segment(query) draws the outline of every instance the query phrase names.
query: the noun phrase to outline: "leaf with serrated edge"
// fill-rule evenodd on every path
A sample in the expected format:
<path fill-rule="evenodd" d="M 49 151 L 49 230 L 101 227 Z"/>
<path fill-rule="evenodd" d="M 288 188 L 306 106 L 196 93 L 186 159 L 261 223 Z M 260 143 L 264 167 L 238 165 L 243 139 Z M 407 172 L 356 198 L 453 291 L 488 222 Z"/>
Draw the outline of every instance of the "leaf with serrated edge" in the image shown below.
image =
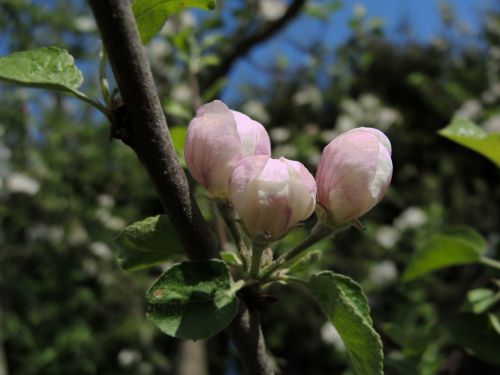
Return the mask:
<path fill-rule="evenodd" d="M 327 317 L 337 330 L 345 345 L 354 371 L 356 375 L 383 375 L 383 352 L 381 339 L 372 326 L 369 307 L 365 296 L 360 286 L 351 279 L 345 276 L 336 274 L 330 271 L 325 271 L 313 275 L 310 280 L 310 287 L 322 310 Z"/>
<path fill-rule="evenodd" d="M 6 81 L 26 86 L 33 87 L 50 89 L 63 92 L 74 93 L 83 82 L 82 74 L 74 64 L 74 58 L 65 50 L 55 47 L 44 47 L 42 48 L 12 53 L 11 55 L 0 57 L 0 80 Z"/>
<path fill-rule="evenodd" d="M 484 130 L 467 119 L 459 118 L 455 118 L 449 126 L 437 132 L 442 136 L 447 138 L 459 144 L 475 151 L 494 162 L 500 168 L 500 133 L 489 133 Z"/>
<path fill-rule="evenodd" d="M 160 31 L 169 16 L 186 8 L 194 7 L 204 9 L 213 9 L 215 6 L 215 0 L 133 0 L 132 7 L 142 42 L 146 44 Z"/>
<path fill-rule="evenodd" d="M 449 230 L 433 235 L 427 239 L 418 247 L 402 277 L 403 281 L 410 281 L 434 271 L 443 268 L 456 265 L 465 265 L 479 262 L 482 254 L 486 248 L 486 243 L 480 234 L 470 228 L 464 227 Z"/>
<path fill-rule="evenodd" d="M 238 310 L 238 300 L 236 296 L 236 288 L 232 288 L 229 272 L 224 262 L 214 259 L 203 261 L 193 261 L 176 264 L 164 273 L 160 277 L 149 289 L 147 293 L 148 311 L 147 316 L 165 333 L 169 336 L 186 339 L 198 339 L 210 337 L 225 329 L 231 322 Z"/>

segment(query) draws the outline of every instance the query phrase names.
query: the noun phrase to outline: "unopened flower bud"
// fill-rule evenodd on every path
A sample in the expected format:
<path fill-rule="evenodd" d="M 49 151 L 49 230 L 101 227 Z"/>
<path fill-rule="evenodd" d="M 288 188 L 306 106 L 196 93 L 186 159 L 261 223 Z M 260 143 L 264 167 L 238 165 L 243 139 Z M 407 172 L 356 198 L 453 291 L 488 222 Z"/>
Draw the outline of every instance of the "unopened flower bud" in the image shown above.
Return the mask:
<path fill-rule="evenodd" d="M 270 140 L 265 128 L 259 123 L 239 112 L 230 110 L 223 102 L 216 100 L 199 108 L 195 117 L 190 123 L 188 128 L 185 146 L 185 157 L 188 169 L 195 180 L 205 187 L 213 196 L 223 198 L 227 196 L 229 179 L 236 164 L 244 157 L 252 155 L 270 155 L 271 151 Z"/>
<path fill-rule="evenodd" d="M 231 175 L 229 187 L 230 197 L 233 207 L 241 220 L 246 231 L 253 238 L 258 236 L 271 240 L 279 239 L 289 229 L 300 221 L 308 218 L 314 212 L 316 192 L 316 184 L 313 177 L 301 163 L 283 158 L 273 159 L 267 156 L 251 156 L 240 161 Z"/>
<path fill-rule="evenodd" d="M 318 191 L 318 203 L 327 211 L 329 221 L 335 225 L 341 225 L 349 223 L 363 215 L 376 205 L 383 197 L 391 180 L 393 168 L 391 157 L 391 145 L 389 140 L 381 131 L 371 128 L 355 128 L 337 137 L 326 146 L 321 157 L 316 176 Z"/>

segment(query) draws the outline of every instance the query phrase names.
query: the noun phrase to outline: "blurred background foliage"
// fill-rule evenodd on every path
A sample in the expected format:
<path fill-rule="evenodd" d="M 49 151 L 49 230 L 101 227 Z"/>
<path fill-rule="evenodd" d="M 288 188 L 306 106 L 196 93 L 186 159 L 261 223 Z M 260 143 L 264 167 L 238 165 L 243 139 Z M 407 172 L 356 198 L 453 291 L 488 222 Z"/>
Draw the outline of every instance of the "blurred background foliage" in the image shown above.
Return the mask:
<path fill-rule="evenodd" d="M 455 15 L 452 3 L 440 2 L 438 8 L 445 28 L 425 43 L 411 36 L 411 23 L 405 24 L 397 41 L 387 35 L 380 20 L 372 18 L 357 4 L 347 25 L 349 36 L 338 45 L 314 34 L 306 45 L 286 39 L 304 64 L 291 64 L 289 56 L 275 55 L 253 64 L 255 77 L 266 76 L 265 81 L 250 76 L 228 92 L 227 78 L 236 63 L 254 48 L 272 38 L 280 38 L 279 31 L 298 17 L 309 18 L 321 26 L 330 20 L 329 15 L 351 5 L 337 1 L 294 1 L 296 13 L 287 12 L 287 3 L 277 0 L 222 2 L 213 13 L 187 12 L 172 17 L 146 49 L 181 161 L 185 127 L 199 104 L 221 96 L 233 107 L 263 123 L 271 134 L 274 155 L 301 160 L 314 173 L 323 146 L 339 133 L 357 126 L 373 126 L 387 133 L 393 145 L 394 180 L 383 202 L 362 220 L 367 231 L 350 230 L 332 242 L 322 241 L 321 267 L 347 274 L 361 282 L 368 294 L 376 328 L 384 340 L 386 374 L 499 374 L 500 368 L 498 353 L 500 332 L 495 332 L 483 311 L 499 317 L 498 302 L 484 309 L 470 309 L 471 289 L 499 291 L 498 274 L 479 265 L 449 268 L 404 284 L 400 278 L 416 248 L 432 234 L 460 224 L 475 228 L 487 240 L 487 256 L 500 257 L 500 174 L 498 168 L 488 160 L 437 135 L 456 115 L 471 120 L 491 132 L 500 132 L 500 8 L 493 6 L 482 13 L 479 32 L 470 32 Z M 110 139 L 109 128 L 99 113 L 69 97 L 1 84 L 0 117 L 0 374 L 239 374 L 236 354 L 224 334 L 198 344 L 184 343 L 161 334 L 144 316 L 144 291 L 162 269 L 127 273 L 120 269 L 113 240 L 125 225 L 162 211 L 150 182 L 130 149 Z M 350 374 L 343 345 L 304 289 L 282 285 L 269 291 L 279 302 L 263 306 L 262 317 L 269 348 L 282 374 Z M 0 4 L 0 46 L 1 54 L 49 45 L 67 47 L 86 77 L 85 90 L 97 96 L 98 34 L 85 2 L 2 0 Z M 299 227 L 279 246 L 283 249 L 307 233 Z M 214 222 L 212 209 L 200 189 L 199 200 L 207 218 Z M 308 272 L 298 266 L 296 273 Z"/>

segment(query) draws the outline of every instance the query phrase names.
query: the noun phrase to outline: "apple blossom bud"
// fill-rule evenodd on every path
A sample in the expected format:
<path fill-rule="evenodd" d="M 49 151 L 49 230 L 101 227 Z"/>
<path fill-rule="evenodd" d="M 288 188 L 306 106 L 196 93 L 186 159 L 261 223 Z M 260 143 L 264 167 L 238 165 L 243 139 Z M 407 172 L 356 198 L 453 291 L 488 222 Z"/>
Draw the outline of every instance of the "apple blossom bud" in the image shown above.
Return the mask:
<path fill-rule="evenodd" d="M 391 180 L 393 168 L 391 157 L 391 144 L 387 137 L 380 131 L 376 129 L 362 127 L 353 129 L 337 137 L 326 146 L 321 157 L 317 170 L 316 179 L 318 190 L 318 202 L 328 213 L 328 219 L 335 225 L 341 225 L 349 223 L 363 215 L 376 205 L 383 197 Z"/>
<path fill-rule="evenodd" d="M 190 123 L 188 127 L 185 148 L 185 157 L 188 169 L 195 180 L 205 187 L 214 197 L 227 197 L 228 182 L 234 168 L 241 158 L 252 155 L 270 155 L 271 151 L 270 139 L 264 127 L 259 123 L 236 111 L 231 111 L 222 101 L 216 100 L 200 107 L 197 111 L 196 116 Z"/>
<path fill-rule="evenodd" d="M 283 158 L 275 159 L 263 155 L 246 157 L 240 161 L 231 175 L 229 186 L 230 198 L 234 209 L 240 218 L 247 233 L 253 238 L 258 236 L 270 240 L 277 240 L 290 228 L 300 221 L 306 219 L 313 213 L 315 205 L 316 185 L 314 178 L 301 163 Z"/>

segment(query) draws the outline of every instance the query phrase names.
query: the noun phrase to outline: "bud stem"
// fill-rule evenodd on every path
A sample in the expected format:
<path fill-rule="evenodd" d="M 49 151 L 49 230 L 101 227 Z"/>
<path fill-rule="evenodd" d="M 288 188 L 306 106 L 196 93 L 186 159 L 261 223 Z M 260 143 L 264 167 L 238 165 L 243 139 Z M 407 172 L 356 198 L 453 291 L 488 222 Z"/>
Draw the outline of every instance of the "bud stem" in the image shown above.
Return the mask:
<path fill-rule="evenodd" d="M 331 235 L 335 234 L 335 230 L 330 226 L 326 225 L 322 222 L 318 221 L 311 231 L 310 235 L 300 243 L 293 248 L 287 253 L 283 255 L 283 261 L 273 263 L 268 267 L 263 271 L 265 271 L 262 277 L 265 278 L 269 277 L 273 272 L 280 268 L 284 268 L 289 265 L 300 255 L 314 244 L 323 239 Z"/>
<path fill-rule="evenodd" d="M 249 273 L 251 277 L 258 278 L 259 276 L 262 261 L 262 257 L 263 253 L 267 246 L 267 244 L 262 243 L 258 242 L 254 242 L 253 244 L 252 251 L 252 255 L 250 271 Z"/>
<path fill-rule="evenodd" d="M 245 245 L 239 229 L 236 223 L 234 216 L 233 210 L 227 202 L 217 202 L 217 207 L 221 216 L 226 224 L 233 239 L 237 247 L 245 269 L 247 269 L 246 259 L 242 252 Z"/>

